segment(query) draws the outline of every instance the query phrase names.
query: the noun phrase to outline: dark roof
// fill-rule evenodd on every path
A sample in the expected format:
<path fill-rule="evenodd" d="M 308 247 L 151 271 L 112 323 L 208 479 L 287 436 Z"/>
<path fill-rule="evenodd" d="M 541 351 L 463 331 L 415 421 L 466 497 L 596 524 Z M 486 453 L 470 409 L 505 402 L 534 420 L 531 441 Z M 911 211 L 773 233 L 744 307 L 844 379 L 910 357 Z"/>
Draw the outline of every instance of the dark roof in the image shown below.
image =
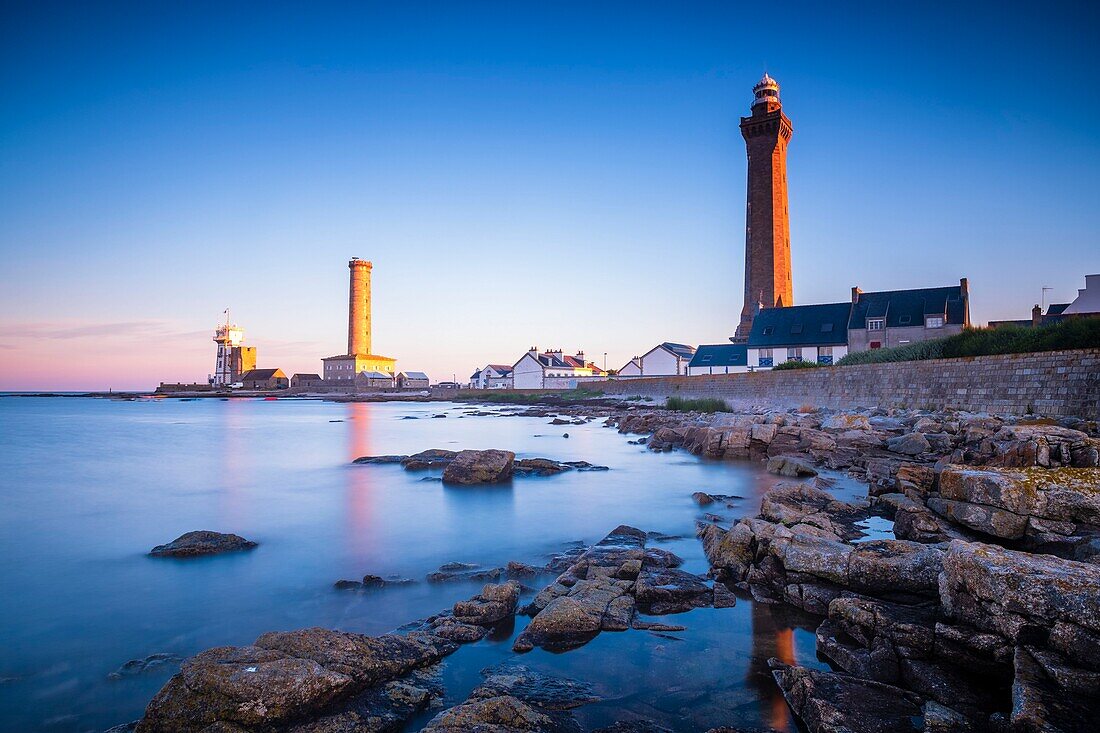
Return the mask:
<path fill-rule="evenodd" d="M 428 376 L 422 372 L 414 372 L 410 371 L 408 372 L 400 372 L 404 377 L 409 379 L 424 380 L 429 380 Z"/>
<path fill-rule="evenodd" d="M 847 328 L 851 303 L 826 304 L 768 308 L 760 310 L 754 318 L 747 346 L 753 348 L 766 348 L 787 346 L 842 345 L 847 343 Z"/>
<path fill-rule="evenodd" d="M 488 364 L 486 368 L 491 368 L 496 370 L 500 372 L 505 372 L 510 373 L 512 369 L 511 365 L 495 364 Z"/>
<path fill-rule="evenodd" d="M 319 380 L 321 379 L 320 375 L 313 373 L 295 373 L 293 378 L 300 379 L 315 379 Z"/>
<path fill-rule="evenodd" d="M 1046 315 L 1050 316 L 1053 315 L 1060 315 L 1069 307 L 1070 303 L 1065 303 L 1063 304 L 1052 304 L 1048 307 Z"/>
<path fill-rule="evenodd" d="M 742 343 L 738 344 L 699 345 L 688 367 L 714 367 L 747 366 L 747 344 Z"/>
<path fill-rule="evenodd" d="M 696 351 L 695 347 L 688 345 L 671 342 L 664 342 L 658 346 L 668 351 L 681 358 L 688 359 L 692 358 Z"/>
<path fill-rule="evenodd" d="M 865 329 L 867 318 L 885 318 L 887 328 L 923 326 L 927 315 L 941 315 L 945 317 L 945 323 L 963 325 L 966 321 L 966 306 L 963 300 L 961 285 L 944 287 L 859 293 L 852 306 L 848 329 Z"/>
<path fill-rule="evenodd" d="M 261 380 L 270 379 L 274 377 L 281 377 L 285 378 L 285 374 L 279 369 L 255 369 L 247 372 L 241 376 L 241 381 L 250 380 Z"/>

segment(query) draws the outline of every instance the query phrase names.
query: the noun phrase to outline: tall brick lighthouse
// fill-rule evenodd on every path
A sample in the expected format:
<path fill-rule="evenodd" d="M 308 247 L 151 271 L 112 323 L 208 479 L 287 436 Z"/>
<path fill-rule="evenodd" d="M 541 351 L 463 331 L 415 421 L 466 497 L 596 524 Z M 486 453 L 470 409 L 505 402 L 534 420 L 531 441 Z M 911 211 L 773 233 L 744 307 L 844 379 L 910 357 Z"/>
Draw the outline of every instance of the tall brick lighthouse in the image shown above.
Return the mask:
<path fill-rule="evenodd" d="M 762 307 L 767 308 L 793 305 L 789 228 L 786 162 L 787 147 L 793 132 L 791 121 L 782 111 L 778 83 L 766 73 L 753 89 L 754 97 L 750 117 L 741 117 L 740 128 L 746 143 L 748 162 L 744 305 L 734 339 L 739 342 L 748 338 L 756 312 Z"/>

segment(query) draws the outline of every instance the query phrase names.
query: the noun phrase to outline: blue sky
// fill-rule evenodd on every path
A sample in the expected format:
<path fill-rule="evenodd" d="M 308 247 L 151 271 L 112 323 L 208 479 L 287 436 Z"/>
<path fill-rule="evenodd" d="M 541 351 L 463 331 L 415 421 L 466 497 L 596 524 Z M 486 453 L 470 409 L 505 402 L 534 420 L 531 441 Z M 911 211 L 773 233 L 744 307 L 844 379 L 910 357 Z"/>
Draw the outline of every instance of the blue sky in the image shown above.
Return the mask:
<path fill-rule="evenodd" d="M 529 345 L 583 350 L 615 367 L 660 341 L 720 342 L 733 332 L 742 302 L 745 155 L 737 124 L 765 67 L 777 79 L 795 131 L 788 158 L 795 299 L 799 303 L 845 300 L 853 284 L 869 290 L 971 282 L 973 319 L 1025 317 L 1048 285 L 1054 302 L 1070 301 L 1088 273 L 1100 271 L 1100 25 L 1095 5 L 853 4 L 569 3 L 263 4 L 4 4 L 0 24 L 0 388 L 131 388 L 206 377 L 214 364 L 210 330 L 227 305 L 260 353 L 260 366 L 317 372 L 320 357 L 345 350 L 347 260 L 354 255 L 374 261 L 375 350 L 438 379 L 467 375 L 480 363 L 514 361 Z"/>

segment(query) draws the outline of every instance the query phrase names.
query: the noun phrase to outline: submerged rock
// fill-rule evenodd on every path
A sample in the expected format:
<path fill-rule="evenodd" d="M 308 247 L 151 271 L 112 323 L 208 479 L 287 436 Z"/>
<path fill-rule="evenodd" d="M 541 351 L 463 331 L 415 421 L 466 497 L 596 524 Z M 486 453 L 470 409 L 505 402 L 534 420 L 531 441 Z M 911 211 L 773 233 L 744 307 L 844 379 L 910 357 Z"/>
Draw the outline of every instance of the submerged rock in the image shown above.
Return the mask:
<path fill-rule="evenodd" d="M 184 660 L 181 656 L 171 653 L 156 653 L 141 659 L 131 660 L 122 665 L 115 671 L 107 675 L 108 679 L 115 680 L 125 677 L 140 675 L 153 672 L 159 672 L 176 667 Z"/>
<path fill-rule="evenodd" d="M 154 547 L 148 554 L 155 557 L 195 557 L 254 549 L 258 544 L 237 535 L 204 530 L 188 532 L 169 543 Z"/>
<path fill-rule="evenodd" d="M 570 680 L 548 676 L 521 666 L 501 666 L 482 670 L 486 681 L 474 690 L 466 701 L 435 716 L 422 731 L 429 733 L 581 733 L 581 728 L 568 710 L 598 699 L 587 685 Z"/>

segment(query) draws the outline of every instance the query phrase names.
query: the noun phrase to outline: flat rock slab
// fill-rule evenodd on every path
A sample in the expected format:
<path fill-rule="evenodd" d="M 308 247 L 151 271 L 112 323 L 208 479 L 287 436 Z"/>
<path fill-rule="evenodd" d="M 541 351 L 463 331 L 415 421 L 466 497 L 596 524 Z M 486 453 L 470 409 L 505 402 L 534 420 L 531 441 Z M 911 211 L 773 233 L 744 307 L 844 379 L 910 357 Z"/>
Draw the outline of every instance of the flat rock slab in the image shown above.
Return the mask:
<path fill-rule="evenodd" d="M 861 733 L 917 733 L 923 730 L 921 699 L 912 693 L 896 687 L 850 676 L 787 665 L 774 658 L 768 661 L 774 677 L 792 710 L 803 722 L 811 733 L 845 733 L 852 730 Z"/>
<path fill-rule="evenodd" d="M 156 546 L 148 554 L 155 557 L 194 557 L 249 550 L 256 547 L 258 543 L 246 539 L 237 535 L 204 530 L 185 533 L 171 542 L 163 545 Z"/>

